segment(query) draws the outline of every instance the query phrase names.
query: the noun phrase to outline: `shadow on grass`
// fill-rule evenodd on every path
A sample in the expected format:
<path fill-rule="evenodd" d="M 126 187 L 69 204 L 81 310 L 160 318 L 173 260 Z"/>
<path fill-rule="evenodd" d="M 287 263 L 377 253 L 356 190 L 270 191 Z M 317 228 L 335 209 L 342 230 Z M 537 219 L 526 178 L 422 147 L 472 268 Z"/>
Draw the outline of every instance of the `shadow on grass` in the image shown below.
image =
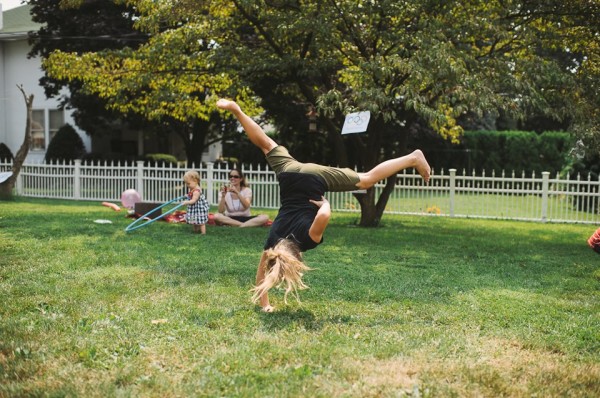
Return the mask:
<path fill-rule="evenodd" d="M 382 303 L 390 300 L 399 301 L 436 302 L 448 300 L 457 293 L 477 289 L 504 289 L 540 291 L 547 289 L 577 289 L 578 282 L 565 280 L 565 276 L 586 277 L 593 271 L 592 258 L 593 254 L 577 234 L 568 235 L 568 227 L 525 223 L 495 222 L 432 220 L 423 220 L 415 223 L 372 230 L 345 228 L 338 225 L 328 230 L 328 243 L 307 255 L 308 265 L 317 269 L 307 275 L 307 282 L 313 288 L 308 294 L 318 298 L 333 297 L 348 301 Z"/>
<path fill-rule="evenodd" d="M 272 313 L 266 313 L 257 308 L 256 312 L 260 314 L 260 318 L 266 330 L 271 331 L 287 329 L 301 329 L 313 331 L 320 330 L 323 328 L 324 320 L 320 318 L 315 317 L 314 313 L 305 309 L 299 308 L 294 309 L 287 307 L 283 307 Z"/>

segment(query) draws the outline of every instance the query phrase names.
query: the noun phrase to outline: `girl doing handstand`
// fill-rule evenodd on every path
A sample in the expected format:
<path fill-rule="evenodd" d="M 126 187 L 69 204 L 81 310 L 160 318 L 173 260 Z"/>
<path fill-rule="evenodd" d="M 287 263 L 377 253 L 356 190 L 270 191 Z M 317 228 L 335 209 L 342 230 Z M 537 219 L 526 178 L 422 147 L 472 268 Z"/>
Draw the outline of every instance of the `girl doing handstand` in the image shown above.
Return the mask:
<path fill-rule="evenodd" d="M 323 236 L 331 215 L 330 205 L 323 195 L 328 191 L 350 191 L 370 188 L 379 181 L 396 174 L 400 171 L 409 168 L 415 168 L 425 182 L 429 181 L 431 170 L 422 152 L 418 149 L 408 155 L 382 162 L 368 172 L 358 173 L 351 169 L 331 167 L 310 163 L 300 163 L 290 155 L 285 147 L 279 145 L 267 135 L 257 123 L 242 111 L 237 103 L 221 98 L 217 103 L 218 108 L 231 112 L 241 124 L 251 142 L 263 151 L 270 166 L 276 173 L 280 189 L 281 204 L 278 214 L 273 222 L 259 263 L 254 290 L 253 301 L 259 304 L 266 313 L 274 310 L 268 299 L 268 291 L 283 282 L 285 286 L 285 298 L 288 293 L 307 287 L 302 280 L 303 273 L 310 269 L 303 262 L 302 253 L 315 247 L 323 242 Z"/>

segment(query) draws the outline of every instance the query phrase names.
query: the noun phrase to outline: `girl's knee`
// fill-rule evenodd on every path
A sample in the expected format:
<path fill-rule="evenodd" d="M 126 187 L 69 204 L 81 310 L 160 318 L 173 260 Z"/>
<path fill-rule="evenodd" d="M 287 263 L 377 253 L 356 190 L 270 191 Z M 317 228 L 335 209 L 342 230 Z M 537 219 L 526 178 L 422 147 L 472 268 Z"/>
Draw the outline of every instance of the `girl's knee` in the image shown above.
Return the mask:
<path fill-rule="evenodd" d="M 356 184 L 356 188 L 359 189 L 367 189 L 373 186 L 374 185 L 376 181 L 372 181 L 372 177 L 367 173 L 358 173 L 359 178 L 359 182 Z"/>

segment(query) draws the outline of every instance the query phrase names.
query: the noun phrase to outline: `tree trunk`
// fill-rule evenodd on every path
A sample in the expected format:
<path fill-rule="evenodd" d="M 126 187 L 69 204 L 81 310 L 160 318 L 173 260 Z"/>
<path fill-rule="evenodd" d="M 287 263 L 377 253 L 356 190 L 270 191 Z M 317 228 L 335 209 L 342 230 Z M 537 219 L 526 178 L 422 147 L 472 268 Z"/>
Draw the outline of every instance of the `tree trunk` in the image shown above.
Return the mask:
<path fill-rule="evenodd" d="M 0 184 L 0 199 L 8 199 L 12 198 L 12 193 L 21 168 L 28 153 L 31 143 L 32 106 L 34 95 L 32 94 L 27 96 L 22 86 L 17 86 L 23 95 L 26 105 L 27 112 L 25 134 L 23 142 L 14 159 L 12 169 L 12 175 L 5 182 Z"/>
<path fill-rule="evenodd" d="M 387 138 L 385 132 L 388 132 L 387 136 L 390 136 L 389 131 L 396 128 L 379 119 L 373 119 L 367 136 L 355 135 L 352 136 L 353 141 L 359 151 L 358 156 L 361 160 L 362 166 L 366 170 L 373 168 L 382 160 L 378 152 L 372 149 L 385 147 L 382 142 Z M 386 178 L 386 184 L 378 197 L 376 197 L 374 187 L 367 190 L 367 194 L 354 194 L 357 199 L 361 207 L 361 216 L 359 225 L 363 227 L 378 227 L 388 202 L 389 198 L 394 190 L 397 179 L 396 175 Z M 406 134 L 402 134 L 396 138 L 400 138 L 396 148 L 386 148 L 386 158 L 394 157 L 403 152 L 406 145 Z"/>
<path fill-rule="evenodd" d="M 389 200 L 389 198 L 395 187 L 396 179 L 396 175 L 388 178 L 385 186 L 379 197 L 376 201 L 375 192 L 375 188 L 373 187 L 367 190 L 365 194 L 358 193 L 354 194 L 361 207 L 361 216 L 359 226 L 364 227 L 375 227 L 379 226 L 383 213 Z"/>
<path fill-rule="evenodd" d="M 337 165 L 337 166 L 342 167 L 348 167 L 348 158 L 343 138 L 339 132 L 339 128 L 331 120 L 327 119 L 324 122 L 327 127 L 327 131 L 329 131 L 328 137 L 329 141 L 333 147 L 333 150 Z"/>
<path fill-rule="evenodd" d="M 197 166 L 202 163 L 202 155 L 207 146 L 207 139 L 209 132 L 209 122 L 201 119 L 195 119 L 192 123 L 192 132 L 191 139 L 186 149 L 186 153 L 189 167 L 193 164 Z"/>
<path fill-rule="evenodd" d="M 374 204 L 375 202 L 375 188 L 373 187 L 366 190 L 366 193 L 359 193 L 354 195 L 360 205 L 361 215 L 359 223 L 359 226 L 364 227 L 375 227 L 379 225 L 379 220 L 376 216 L 376 212 Z"/>

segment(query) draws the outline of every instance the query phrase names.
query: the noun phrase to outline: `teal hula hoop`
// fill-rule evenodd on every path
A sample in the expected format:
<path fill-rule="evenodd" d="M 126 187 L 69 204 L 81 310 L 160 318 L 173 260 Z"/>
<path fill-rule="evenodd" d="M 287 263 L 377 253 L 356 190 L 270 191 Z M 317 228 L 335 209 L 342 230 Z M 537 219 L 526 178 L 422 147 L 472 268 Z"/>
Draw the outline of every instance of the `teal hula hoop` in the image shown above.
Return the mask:
<path fill-rule="evenodd" d="M 126 232 L 128 232 L 141 228 L 150 224 L 162 218 L 180 208 L 184 204 L 182 203 L 171 209 L 157 217 L 153 219 L 145 220 L 145 218 L 155 211 L 164 207 L 172 203 L 186 198 L 185 194 L 184 196 L 179 197 L 165 203 L 158 207 L 153 209 L 147 213 L 135 220 L 128 226 L 125 229 Z M 146 221 L 142 224 L 141 221 Z"/>

